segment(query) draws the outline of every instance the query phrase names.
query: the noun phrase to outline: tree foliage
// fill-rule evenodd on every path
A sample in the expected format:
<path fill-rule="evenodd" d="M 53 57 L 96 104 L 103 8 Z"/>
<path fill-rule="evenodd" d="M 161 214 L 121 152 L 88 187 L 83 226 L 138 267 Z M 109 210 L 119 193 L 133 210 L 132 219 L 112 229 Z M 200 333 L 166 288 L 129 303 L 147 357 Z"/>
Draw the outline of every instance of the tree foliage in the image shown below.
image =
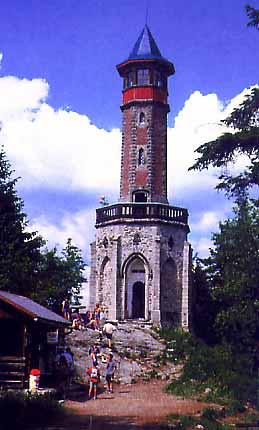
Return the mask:
<path fill-rule="evenodd" d="M 239 155 L 246 155 L 248 158 L 248 166 L 237 175 L 232 175 L 225 172 L 219 176 L 219 183 L 216 188 L 224 190 L 228 196 L 237 196 L 241 193 L 246 193 L 253 186 L 259 186 L 259 91 L 259 87 L 254 87 L 237 109 L 234 109 L 230 116 L 223 120 L 222 124 L 229 127 L 230 131 L 219 136 L 216 140 L 205 143 L 196 149 L 199 156 L 195 163 L 189 170 L 200 170 L 207 169 L 210 165 L 214 167 L 226 167 L 231 163 L 235 163 Z M 259 11 L 248 5 L 247 4 L 246 9 L 249 20 L 248 25 L 259 29 Z"/>
<path fill-rule="evenodd" d="M 211 252 L 210 258 L 206 260 L 206 271 L 209 279 L 210 289 L 217 312 L 215 318 L 214 326 L 219 339 L 223 342 L 230 344 L 235 351 L 239 353 L 249 353 L 253 354 L 256 350 L 258 340 L 259 328 L 259 216 L 256 202 L 245 199 L 240 199 L 236 204 L 234 211 L 234 217 L 225 221 L 220 224 L 219 232 L 213 235 L 214 248 Z"/>
<path fill-rule="evenodd" d="M 246 8 L 247 15 L 249 19 L 247 26 L 252 26 L 258 29 L 259 29 L 259 10 L 254 8 L 249 5 L 247 5 Z"/>
<path fill-rule="evenodd" d="M 248 165 L 238 174 L 220 174 L 217 189 L 223 189 L 228 196 L 235 196 L 235 204 L 232 217 L 219 224 L 219 232 L 213 235 L 214 248 L 210 250 L 210 257 L 201 261 L 197 271 L 194 275 L 202 312 L 206 303 L 212 303 L 212 318 L 207 317 L 208 325 L 211 325 L 211 331 L 215 336 L 214 341 L 224 348 L 229 348 L 232 365 L 236 376 L 229 386 L 234 392 L 238 386 L 240 391 L 244 392 L 244 399 L 249 398 L 245 390 L 248 385 L 253 390 L 258 365 L 259 311 L 259 224 L 258 201 L 251 199 L 249 189 L 259 187 L 259 89 L 255 86 L 251 92 L 235 110 L 223 121 L 224 125 L 229 127 L 229 132 L 223 134 L 215 140 L 201 145 L 197 150 L 199 157 L 190 169 L 199 170 L 207 169 L 211 166 L 221 168 L 228 167 L 229 163 L 235 163 L 240 155 L 247 155 Z M 259 16 L 259 11 L 247 5 L 247 11 L 249 19 L 248 25 L 255 26 L 258 30 Z M 202 335 L 206 340 L 206 335 L 211 332 L 206 328 Z"/>
<path fill-rule="evenodd" d="M 65 297 L 68 297 L 70 301 L 72 301 L 75 306 L 80 305 L 80 301 L 81 297 L 80 292 L 82 285 L 86 280 L 84 276 L 85 264 L 82 257 L 81 252 L 77 247 L 72 244 L 72 240 L 69 238 L 65 247 L 60 255 L 56 247 L 50 250 L 46 249 L 42 252 L 42 257 L 39 278 L 39 287 L 35 299 L 44 305 L 51 307 L 55 312 L 60 312 L 61 308 L 61 304 Z"/>
<path fill-rule="evenodd" d="M 250 94 L 246 96 L 241 105 L 233 111 L 229 117 L 221 122 L 231 128 L 232 132 L 225 133 L 213 141 L 208 142 L 195 149 L 201 155 L 190 169 L 197 170 L 207 169 L 210 165 L 214 167 L 226 167 L 230 163 L 235 163 L 239 155 L 247 155 L 249 160 L 249 165 L 241 173 L 236 176 L 224 173 L 219 176 L 219 183 L 216 188 L 225 190 L 228 195 L 238 195 L 242 192 L 247 190 L 254 185 L 259 186 L 259 116 L 259 88 L 253 88 Z"/>
<path fill-rule="evenodd" d="M 193 261 L 192 274 L 193 300 L 192 315 L 192 319 L 194 331 L 195 335 L 200 338 L 204 340 L 208 343 L 214 343 L 216 339 L 215 334 L 214 328 L 214 324 L 216 313 L 216 309 L 210 289 L 209 276 L 206 264 L 206 260 L 202 260 L 196 256 Z"/>
<path fill-rule="evenodd" d="M 26 230 L 28 223 L 25 213 L 23 211 L 23 202 L 18 196 L 15 187 L 18 179 L 12 179 L 12 170 L 2 147 L 0 153 L 0 288 L 14 293 L 30 295 L 34 294 L 37 289 L 37 282 L 41 257 L 40 248 L 44 243 L 43 239 L 34 232 L 29 232 Z"/>
<path fill-rule="evenodd" d="M 80 302 L 80 290 L 85 279 L 83 274 L 85 267 L 80 250 L 72 244 L 72 240 L 68 239 L 66 246 L 60 256 L 56 248 L 50 250 L 42 248 L 45 243 L 42 237 L 35 232 L 29 232 L 27 216 L 23 211 L 23 201 L 17 196 L 16 186 L 18 178 L 12 179 L 13 172 L 7 159 L 3 147 L 0 151 L 0 289 L 29 297 L 44 305 L 52 308 L 53 310 L 60 311 L 62 301 L 66 296 L 73 300 L 77 306 Z"/>

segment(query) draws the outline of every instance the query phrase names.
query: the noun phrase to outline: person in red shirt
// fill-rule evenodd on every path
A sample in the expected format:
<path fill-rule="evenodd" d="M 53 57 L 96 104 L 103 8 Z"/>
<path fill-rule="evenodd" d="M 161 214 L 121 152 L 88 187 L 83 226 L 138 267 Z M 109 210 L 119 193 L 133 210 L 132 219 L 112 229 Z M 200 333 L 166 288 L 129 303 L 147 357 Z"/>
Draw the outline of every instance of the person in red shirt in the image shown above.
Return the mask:
<path fill-rule="evenodd" d="M 93 365 L 87 369 L 87 373 L 90 377 L 89 393 L 88 397 L 91 398 L 92 390 L 94 395 L 94 400 L 97 399 L 97 385 L 100 378 L 100 369 L 97 365 L 97 361 L 93 361 Z"/>

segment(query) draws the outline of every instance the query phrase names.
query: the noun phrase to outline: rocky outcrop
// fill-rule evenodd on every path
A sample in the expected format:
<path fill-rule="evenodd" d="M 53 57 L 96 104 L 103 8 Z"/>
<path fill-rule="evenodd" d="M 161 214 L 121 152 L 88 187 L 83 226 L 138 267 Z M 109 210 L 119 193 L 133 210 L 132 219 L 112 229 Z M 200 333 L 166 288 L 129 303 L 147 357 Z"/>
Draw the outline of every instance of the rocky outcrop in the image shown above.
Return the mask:
<path fill-rule="evenodd" d="M 115 378 L 118 383 L 133 383 L 140 379 L 148 382 L 153 377 L 164 379 L 170 379 L 177 374 L 178 368 L 172 362 L 167 362 L 165 353 L 166 347 L 165 341 L 159 337 L 158 333 L 152 329 L 151 325 L 143 322 L 123 322 L 116 325 L 116 330 L 113 335 L 113 353 L 116 364 L 116 369 Z M 87 368 L 91 365 L 91 359 L 89 356 L 89 349 L 94 343 L 98 343 L 103 360 L 100 357 L 99 362 L 101 373 L 101 379 L 105 380 L 105 358 L 109 353 L 108 343 L 106 337 L 95 331 L 89 329 L 81 331 L 77 330 L 68 335 L 67 341 L 73 351 L 77 378 L 82 381 L 87 380 L 85 372 Z"/>

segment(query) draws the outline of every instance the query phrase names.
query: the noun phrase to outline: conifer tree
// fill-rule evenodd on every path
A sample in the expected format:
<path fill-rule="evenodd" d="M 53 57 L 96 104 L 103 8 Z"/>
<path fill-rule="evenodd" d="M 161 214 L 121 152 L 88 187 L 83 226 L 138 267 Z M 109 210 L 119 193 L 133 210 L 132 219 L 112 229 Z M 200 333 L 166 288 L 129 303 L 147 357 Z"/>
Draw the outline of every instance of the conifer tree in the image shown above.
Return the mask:
<path fill-rule="evenodd" d="M 12 179 L 13 172 L 2 146 L 0 150 L 0 289 L 19 294 L 29 296 L 36 294 L 39 269 L 39 265 L 41 258 L 40 248 L 44 243 L 43 239 L 34 232 L 28 232 L 27 227 L 28 223 L 26 215 L 23 211 L 23 202 L 18 196 L 15 188 L 18 178 Z"/>
<path fill-rule="evenodd" d="M 259 331 L 259 217 L 257 205 L 254 201 L 241 198 L 237 202 L 234 208 L 234 217 L 219 224 L 219 232 L 213 235 L 214 248 L 211 252 L 211 256 L 206 262 L 211 294 L 214 300 L 214 304 L 216 312 L 214 327 L 218 335 L 218 339 L 231 345 L 233 352 L 249 354 L 252 356 L 257 352 L 257 347 Z"/>
<path fill-rule="evenodd" d="M 259 182 L 259 87 L 254 87 L 237 109 L 234 109 L 230 116 L 223 120 L 222 123 L 230 128 L 230 131 L 219 136 L 216 140 L 205 143 L 196 149 L 199 156 L 195 163 L 189 170 L 200 170 L 207 169 L 210 165 L 214 167 L 227 167 L 230 163 L 235 163 L 239 155 L 247 155 L 249 162 L 248 166 L 241 172 L 237 175 L 223 173 L 219 177 L 219 183 L 216 188 L 224 190 L 227 195 L 237 197 L 243 192 L 247 192 L 250 188 L 255 186 L 258 190 Z M 253 26 L 259 30 L 259 11 L 250 6 L 246 6 L 247 14 L 249 18 L 248 26 Z"/>

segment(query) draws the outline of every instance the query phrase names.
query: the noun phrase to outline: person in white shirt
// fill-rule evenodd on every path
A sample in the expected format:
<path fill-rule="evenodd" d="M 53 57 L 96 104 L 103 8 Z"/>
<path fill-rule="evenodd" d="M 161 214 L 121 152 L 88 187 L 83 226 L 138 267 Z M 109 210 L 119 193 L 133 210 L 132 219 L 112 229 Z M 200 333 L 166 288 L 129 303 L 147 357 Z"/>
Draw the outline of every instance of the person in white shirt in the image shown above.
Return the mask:
<path fill-rule="evenodd" d="M 116 329 L 116 327 L 112 324 L 108 322 L 104 324 L 103 331 L 103 332 L 106 336 L 108 340 L 108 345 L 111 350 L 112 348 L 112 337 L 113 333 Z"/>

